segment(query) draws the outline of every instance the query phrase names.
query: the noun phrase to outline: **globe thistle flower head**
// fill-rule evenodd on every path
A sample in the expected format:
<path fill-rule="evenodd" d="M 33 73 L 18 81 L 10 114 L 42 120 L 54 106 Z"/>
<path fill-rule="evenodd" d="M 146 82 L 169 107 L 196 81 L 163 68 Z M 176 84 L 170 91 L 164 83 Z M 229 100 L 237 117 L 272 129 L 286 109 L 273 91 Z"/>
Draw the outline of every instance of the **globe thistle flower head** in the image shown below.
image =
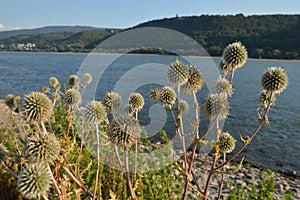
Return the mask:
<path fill-rule="evenodd" d="M 92 75 L 88 73 L 87 73 L 85 74 L 84 75 L 84 82 L 89 84 L 92 80 Z"/>
<path fill-rule="evenodd" d="M 55 160 L 59 154 L 60 150 L 60 145 L 54 134 L 50 133 L 40 132 L 38 132 L 30 136 L 26 142 L 25 149 L 26 154 L 31 162 L 51 162 Z"/>
<path fill-rule="evenodd" d="M 218 143 L 220 151 L 224 153 L 229 153 L 233 151 L 235 147 L 236 140 L 234 139 L 232 135 L 231 135 L 227 132 L 221 132 L 219 136 L 219 140 Z"/>
<path fill-rule="evenodd" d="M 29 94 L 25 96 L 25 97 L 21 103 L 21 111 L 27 120 L 31 122 L 35 121 L 36 122 L 42 122 L 50 120 L 52 116 L 53 112 L 53 108 L 51 100 L 44 94 L 40 92 L 33 92 Z"/>
<path fill-rule="evenodd" d="M 272 95 L 271 97 L 271 92 L 264 90 L 259 94 L 259 97 L 258 99 L 259 107 L 262 109 L 268 108 L 267 107 L 270 102 L 270 106 L 274 105 L 274 104 L 276 100 L 275 95 Z"/>
<path fill-rule="evenodd" d="M 234 69 L 242 67 L 245 64 L 248 57 L 246 48 L 242 44 L 241 42 L 235 42 L 233 43 L 228 45 L 225 49 L 223 53 L 223 59 L 225 64 L 228 65 Z"/>
<path fill-rule="evenodd" d="M 23 197 L 27 199 L 40 199 L 44 197 L 47 197 L 47 193 L 49 190 L 51 186 L 51 173 L 47 166 L 43 164 L 39 163 L 34 163 L 36 164 L 29 164 L 22 170 L 18 180 L 18 189 Z"/>
<path fill-rule="evenodd" d="M 179 103 L 179 109 L 181 113 L 185 113 L 188 112 L 189 108 L 189 105 L 187 101 L 183 100 L 182 99 Z"/>
<path fill-rule="evenodd" d="M 224 75 L 226 75 L 232 71 L 232 68 L 228 65 L 226 64 L 224 60 L 221 60 L 220 64 L 219 65 L 220 69 L 223 71 Z"/>
<path fill-rule="evenodd" d="M 86 118 L 88 122 L 93 123 L 99 123 L 105 120 L 106 118 L 106 113 L 104 105 L 101 102 L 97 101 L 91 101 L 87 106 L 85 110 L 85 118 Z"/>
<path fill-rule="evenodd" d="M 216 82 L 215 88 L 215 92 L 220 94 L 224 96 L 225 97 L 231 97 L 233 93 L 233 89 L 234 91 L 232 84 L 225 78 L 219 77 L 217 81 Z"/>
<path fill-rule="evenodd" d="M 176 87 L 181 85 L 185 83 L 188 79 L 188 72 L 186 66 L 185 66 L 176 59 L 177 60 L 173 63 L 171 63 L 170 67 L 169 67 L 167 76 L 169 81 L 170 81 L 172 85 Z"/>
<path fill-rule="evenodd" d="M 161 89 L 157 88 L 153 89 L 152 89 L 149 94 L 149 99 L 154 102 L 160 99 L 161 93 Z"/>
<path fill-rule="evenodd" d="M 135 112 L 137 112 L 141 110 L 143 108 L 144 104 L 144 100 L 143 96 L 139 93 L 134 93 L 130 95 L 128 102 L 129 104 Z"/>
<path fill-rule="evenodd" d="M 117 112 L 121 109 L 121 105 L 122 99 L 121 101 L 121 96 L 116 92 L 110 91 L 112 92 L 107 92 L 106 95 L 102 101 L 102 103 L 105 107 L 107 114 L 113 114 Z"/>
<path fill-rule="evenodd" d="M 126 150 L 130 149 L 133 144 L 137 141 L 140 136 L 142 129 L 137 120 L 127 115 L 123 115 L 125 116 L 120 116 L 116 117 L 110 125 L 108 129 L 108 133 L 109 139 L 114 145 L 121 147 Z"/>
<path fill-rule="evenodd" d="M 74 75 L 71 75 L 68 80 L 68 84 L 69 88 L 72 88 L 77 90 L 78 89 L 79 89 L 80 80 L 78 76 Z"/>
<path fill-rule="evenodd" d="M 72 88 L 68 89 L 65 93 L 65 103 L 70 106 L 75 105 L 77 105 L 81 103 L 81 94 L 75 89 Z"/>
<path fill-rule="evenodd" d="M 176 99 L 176 95 L 175 91 L 171 88 L 166 86 L 167 87 L 163 87 L 161 91 L 160 100 L 163 105 L 173 105 L 175 103 Z"/>
<path fill-rule="evenodd" d="M 196 92 L 202 89 L 202 88 L 204 84 L 205 80 L 202 75 L 199 69 L 195 68 L 194 66 L 190 66 L 188 72 L 189 72 L 188 83 L 189 87 L 194 91 Z"/>
<path fill-rule="evenodd" d="M 50 77 L 49 80 L 49 84 L 54 88 L 55 85 L 59 84 L 59 82 L 57 78 L 55 77 Z"/>
<path fill-rule="evenodd" d="M 16 108 L 16 107 L 14 103 L 14 98 L 15 98 L 13 94 L 8 94 L 5 98 L 5 103 L 11 110 L 15 110 Z"/>
<path fill-rule="evenodd" d="M 0 161 L 1 161 L 5 162 L 8 154 L 8 150 L 7 149 L 4 145 L 0 143 Z"/>
<path fill-rule="evenodd" d="M 203 107 L 204 113 L 206 118 L 211 119 L 217 119 L 219 120 L 226 119 L 229 114 L 229 103 L 227 99 L 223 96 L 219 94 L 210 94 L 207 99 L 205 99 L 203 103 Z"/>
<path fill-rule="evenodd" d="M 286 73 L 284 69 L 281 67 L 271 67 L 267 69 L 267 70 L 263 75 L 261 79 L 261 82 L 263 89 L 274 93 L 277 94 L 281 93 L 287 86 L 288 82 L 288 78 Z"/>

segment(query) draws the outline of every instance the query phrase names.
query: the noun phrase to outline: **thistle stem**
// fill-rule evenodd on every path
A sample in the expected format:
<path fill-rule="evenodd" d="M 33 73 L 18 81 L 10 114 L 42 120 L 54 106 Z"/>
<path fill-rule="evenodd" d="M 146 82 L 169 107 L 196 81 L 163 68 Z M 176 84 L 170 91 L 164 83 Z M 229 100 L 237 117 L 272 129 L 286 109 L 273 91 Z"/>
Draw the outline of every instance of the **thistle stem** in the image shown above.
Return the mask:
<path fill-rule="evenodd" d="M 131 197 L 132 200 L 136 200 L 136 195 L 132 186 L 132 184 L 130 178 L 129 168 L 128 163 L 128 152 L 126 148 L 125 151 L 124 157 L 125 169 L 125 174 L 128 186 L 130 191 Z"/>
<path fill-rule="evenodd" d="M 95 184 L 94 188 L 93 199 L 97 199 L 96 196 L 98 183 L 99 181 L 99 177 L 100 161 L 100 147 L 99 134 L 99 130 L 98 125 L 99 124 L 95 123 L 96 129 L 96 137 L 97 145 L 96 143 L 97 153 L 97 168 L 96 175 Z"/>
<path fill-rule="evenodd" d="M 18 179 L 20 177 L 14 172 L 1 160 L 1 163 L 4 168 L 13 176 Z"/>
<path fill-rule="evenodd" d="M 225 162 L 219 166 L 214 169 L 217 170 L 221 168 L 226 165 L 238 156 L 248 145 L 255 136 L 256 136 L 260 129 L 270 109 L 271 103 L 271 101 L 269 101 L 266 109 L 263 116 L 262 117 L 258 125 L 249 138 L 248 141 L 243 144 L 229 159 Z M 270 97 L 271 100 L 273 96 L 273 92 L 271 92 Z"/>

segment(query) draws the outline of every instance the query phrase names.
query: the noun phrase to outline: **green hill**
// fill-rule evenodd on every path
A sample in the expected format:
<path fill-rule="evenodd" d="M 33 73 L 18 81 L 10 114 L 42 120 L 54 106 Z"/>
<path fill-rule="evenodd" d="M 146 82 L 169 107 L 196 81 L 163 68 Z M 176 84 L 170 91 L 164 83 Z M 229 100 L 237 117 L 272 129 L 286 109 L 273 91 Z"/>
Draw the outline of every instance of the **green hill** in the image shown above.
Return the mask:
<path fill-rule="evenodd" d="M 132 28 L 143 27 L 160 27 L 172 29 L 184 33 L 197 41 L 207 50 L 210 55 L 215 56 L 221 56 L 222 52 L 226 45 L 237 40 L 242 41 L 248 50 L 249 57 L 258 58 L 300 59 L 300 15 L 260 15 L 246 16 L 240 14 L 236 15 L 229 15 L 225 16 L 217 15 L 212 16 L 208 15 L 168 18 L 150 21 L 138 25 Z M 123 30 L 113 29 L 99 29 L 95 30 L 87 30 L 75 33 L 73 32 L 57 32 L 29 35 L 22 35 L 6 38 L 0 40 L 0 50 L 54 51 L 63 52 L 89 52 L 103 40 Z M 35 48 L 19 48 L 17 44 L 35 43 Z"/>
<path fill-rule="evenodd" d="M 277 58 L 300 58 L 300 15 L 262 15 L 246 16 L 239 14 L 240 15 L 219 16 L 221 15 L 211 16 L 206 15 L 187 17 L 176 17 L 167 19 L 155 20 L 144 23 L 135 27 L 160 27 L 172 29 L 186 34 L 198 42 L 213 56 L 220 56 L 223 50 L 227 44 L 238 40 L 242 41 L 246 46 L 250 57 Z"/>

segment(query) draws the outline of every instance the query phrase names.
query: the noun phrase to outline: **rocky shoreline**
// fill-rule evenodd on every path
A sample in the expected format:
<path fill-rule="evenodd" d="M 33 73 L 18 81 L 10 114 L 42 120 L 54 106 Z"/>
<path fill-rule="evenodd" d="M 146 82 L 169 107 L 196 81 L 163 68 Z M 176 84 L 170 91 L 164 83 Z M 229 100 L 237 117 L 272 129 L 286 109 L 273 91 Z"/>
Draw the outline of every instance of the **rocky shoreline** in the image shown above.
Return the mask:
<path fill-rule="evenodd" d="M 286 174 L 279 172 L 273 171 L 272 174 L 274 182 L 274 187 L 273 200 L 280 200 L 285 199 L 284 194 L 289 191 L 292 197 L 292 200 L 296 200 L 300 199 L 300 178 L 295 175 L 291 174 Z M 261 179 L 261 174 L 262 170 L 268 170 L 259 168 L 248 163 L 243 163 L 242 167 L 236 172 L 232 174 L 228 174 L 224 176 L 227 183 L 229 183 L 234 186 L 235 185 L 239 185 L 245 188 L 249 188 L 251 187 L 249 183 L 253 183 L 254 186 L 257 187 Z M 193 169 L 198 181 L 199 186 L 204 189 L 205 185 L 205 182 L 212 163 L 212 156 L 206 156 L 201 158 L 197 157 L 195 160 Z M 209 191 L 210 195 L 210 199 L 216 199 L 218 192 L 218 181 L 216 175 L 212 181 Z M 230 190 L 225 182 L 223 187 L 222 198 L 227 199 Z M 199 199 L 190 191 L 188 199 Z M 234 168 L 240 164 L 232 162 L 231 167 Z M 182 158 L 178 156 L 179 163 L 182 163 Z M 178 170 L 174 172 L 178 175 Z"/>

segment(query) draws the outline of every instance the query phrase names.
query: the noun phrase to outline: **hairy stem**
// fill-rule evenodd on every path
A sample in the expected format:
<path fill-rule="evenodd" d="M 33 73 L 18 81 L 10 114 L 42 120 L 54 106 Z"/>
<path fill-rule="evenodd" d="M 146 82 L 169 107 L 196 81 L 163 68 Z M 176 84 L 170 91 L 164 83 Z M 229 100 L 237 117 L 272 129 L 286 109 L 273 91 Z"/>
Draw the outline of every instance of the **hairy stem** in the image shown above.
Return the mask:
<path fill-rule="evenodd" d="M 129 151 L 125 150 L 124 158 L 125 168 L 125 174 L 128 186 L 130 191 L 131 197 L 132 200 L 136 200 L 136 195 L 134 189 L 133 189 L 130 177 L 128 162 L 128 152 Z"/>

